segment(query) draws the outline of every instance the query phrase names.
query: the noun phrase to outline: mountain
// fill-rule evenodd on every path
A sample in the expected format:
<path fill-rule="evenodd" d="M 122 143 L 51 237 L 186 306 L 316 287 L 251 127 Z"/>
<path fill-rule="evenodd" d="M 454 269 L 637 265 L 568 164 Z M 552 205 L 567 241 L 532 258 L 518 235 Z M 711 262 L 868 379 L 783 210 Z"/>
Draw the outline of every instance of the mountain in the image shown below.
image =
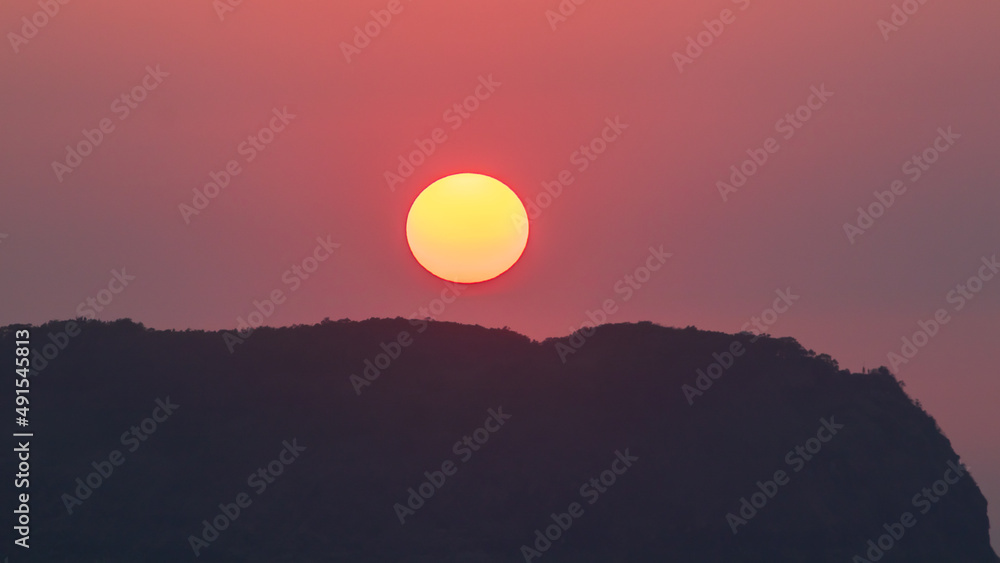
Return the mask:
<path fill-rule="evenodd" d="M 5 365 L 14 365 L 16 330 L 31 330 L 30 424 L 15 431 L 34 433 L 17 447 L 30 453 L 30 487 L 8 490 L 29 495 L 31 561 L 62 562 L 454 562 L 884 562 L 983 563 L 1000 561 L 989 545 L 987 502 L 934 420 L 906 395 L 899 381 L 883 368 L 862 375 L 839 369 L 834 360 L 805 349 L 792 339 L 661 327 L 650 323 L 609 325 L 540 343 L 508 330 L 421 320 L 375 319 L 232 333 L 153 330 L 132 322 L 66 321 L 0 328 L 0 354 Z M 13 455 L 3 456 L 4 475 L 18 473 Z M 9 509 L 7 530 L 16 525 Z"/>

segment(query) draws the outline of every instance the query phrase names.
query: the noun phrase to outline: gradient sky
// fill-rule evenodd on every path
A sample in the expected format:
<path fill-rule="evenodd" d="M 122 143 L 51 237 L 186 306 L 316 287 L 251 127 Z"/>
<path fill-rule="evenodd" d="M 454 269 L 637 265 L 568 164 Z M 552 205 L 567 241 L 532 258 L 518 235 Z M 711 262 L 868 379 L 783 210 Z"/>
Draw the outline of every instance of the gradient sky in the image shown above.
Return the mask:
<path fill-rule="evenodd" d="M 135 278 L 97 317 L 129 317 L 155 328 L 232 328 L 274 289 L 290 289 L 284 273 L 312 253 L 319 236 L 342 245 L 267 320 L 272 325 L 409 315 L 430 304 L 445 286 L 414 262 L 403 231 L 408 208 L 422 188 L 448 173 L 479 172 L 499 178 L 530 202 L 566 169 L 574 179 L 531 223 L 531 238 L 522 260 L 498 280 L 468 288 L 438 319 L 508 327 L 538 339 L 570 333 L 608 298 L 620 305 L 611 322 L 640 321 L 734 332 L 771 305 L 776 290 L 789 288 L 801 298 L 767 331 L 831 355 L 853 371 L 890 363 L 887 356 L 941 307 L 953 318 L 899 374 L 909 392 L 936 418 L 990 500 L 994 545 L 1000 545 L 1000 413 L 996 372 L 1000 279 L 989 281 L 961 312 L 946 301 L 950 291 L 978 272 L 982 258 L 1000 253 L 1000 111 L 999 3 L 927 1 L 886 39 L 877 22 L 892 17 L 893 1 L 691 0 L 663 3 L 628 0 L 586 2 L 553 29 L 544 12 L 559 6 L 558 0 L 403 1 L 387 26 L 348 62 L 341 47 L 389 1 L 246 1 L 220 17 L 211 1 L 150 3 L 107 0 L 68 3 L 26 42 L 9 43 L 40 6 L 33 0 L 6 0 L 0 8 L 0 29 L 8 40 L 0 49 L 0 324 L 71 318 L 122 269 Z M 842 227 L 898 178 L 908 189 L 853 245 Z M 772 136 L 779 147 L 741 189 L 723 201 L 716 184 Z M 438 127 L 448 136 L 410 177 L 390 190 L 384 175 Z M 184 218 L 179 208 L 233 159 L 242 170 L 200 214 Z M 96 149 L 60 181 L 52 166 L 106 118 L 115 126 Z M 915 183 L 902 166 L 949 127 L 961 137 Z M 674 55 L 727 8 L 736 19 L 680 72 Z M 661 246 L 674 256 L 627 300 L 614 287 Z M 570 158 L 616 118 L 629 127 L 583 172 Z M 775 125 L 823 86 L 834 94 L 787 140 Z M 295 116 L 251 162 L 244 142 L 284 108 Z M 169 74 L 127 116 L 116 99 L 141 84 L 149 66 Z M 490 79 L 499 84 L 467 119 L 446 112 Z"/>

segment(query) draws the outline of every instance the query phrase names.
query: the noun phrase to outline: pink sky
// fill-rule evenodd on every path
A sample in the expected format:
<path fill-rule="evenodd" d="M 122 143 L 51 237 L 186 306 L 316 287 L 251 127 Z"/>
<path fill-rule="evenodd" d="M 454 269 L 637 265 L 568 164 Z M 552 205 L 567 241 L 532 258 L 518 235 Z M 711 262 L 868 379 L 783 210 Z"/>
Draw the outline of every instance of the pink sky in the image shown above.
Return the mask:
<path fill-rule="evenodd" d="M 313 253 L 318 236 L 341 244 L 306 280 L 303 276 L 267 324 L 312 323 L 324 319 L 408 316 L 438 296 L 445 286 L 410 257 L 404 234 L 405 213 L 420 190 L 443 175 L 470 171 L 493 175 L 532 203 L 566 169 L 574 180 L 531 222 L 532 235 L 522 260 L 500 279 L 468 289 L 438 316 L 443 320 L 513 328 L 537 339 L 568 334 L 608 298 L 620 305 L 610 322 L 640 321 L 734 332 L 773 304 L 775 291 L 789 289 L 801 297 L 768 331 L 830 354 L 851 370 L 881 365 L 940 308 L 950 311 L 950 322 L 900 371 L 908 391 L 936 418 L 990 500 L 994 544 L 1000 543 L 1000 415 L 996 371 L 1000 278 L 990 281 L 958 312 L 948 293 L 979 272 L 982 259 L 1000 253 L 998 65 L 997 2 L 928 0 L 895 31 L 881 31 L 878 20 L 892 21 L 892 1 L 826 3 L 750 0 L 702 2 L 587 1 L 553 28 L 546 15 L 559 1 L 485 0 L 469 3 L 431 1 L 245 2 L 220 18 L 210 1 L 153 4 L 111 0 L 67 3 L 27 40 L 11 39 L 40 8 L 33 0 L 8 0 L 0 9 L 3 128 L 0 161 L 0 324 L 69 318 L 110 283 L 115 269 L 136 277 L 97 315 L 103 319 L 130 317 L 154 328 L 231 328 L 275 289 L 291 290 L 285 272 Z M 907 191 L 852 244 L 843 227 L 898 179 Z M 412 176 L 390 189 L 384 176 L 439 127 L 448 135 Z M 767 162 L 724 202 L 716 185 L 772 137 Z M 233 160 L 240 172 L 195 216 L 178 209 Z M 630 295 L 614 289 L 660 246 L 673 257 Z M 102 119 L 109 132 L 71 173 L 52 170 Z M 583 170 L 578 151 L 616 118 L 628 128 Z M 726 17 L 720 35 L 679 71 L 676 57 L 710 20 Z M 381 10 L 398 11 L 349 62 L 342 47 Z M 958 135 L 916 181 L 908 161 L 934 145 L 941 127 Z M 452 107 L 474 94 L 483 79 L 496 85 L 465 118 Z M 792 129 L 778 121 L 810 101 L 809 120 Z M 269 125 L 282 128 L 261 151 L 247 139 Z M 120 98 L 142 84 L 149 67 L 160 70 L 132 102 Z M 821 102 L 812 88 L 833 92 Z"/>

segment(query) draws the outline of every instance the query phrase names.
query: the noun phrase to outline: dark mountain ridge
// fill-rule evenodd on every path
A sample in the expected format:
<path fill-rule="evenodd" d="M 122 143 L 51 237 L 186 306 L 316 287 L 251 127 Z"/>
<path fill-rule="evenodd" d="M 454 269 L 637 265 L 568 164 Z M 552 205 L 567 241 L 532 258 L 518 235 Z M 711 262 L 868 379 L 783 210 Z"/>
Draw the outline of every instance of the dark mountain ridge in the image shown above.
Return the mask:
<path fill-rule="evenodd" d="M 35 361 L 31 382 L 31 560 L 58 562 L 295 561 L 506 561 L 851 562 L 999 562 L 990 545 L 985 499 L 933 419 L 907 396 L 899 383 L 884 367 L 864 375 L 841 370 L 831 358 L 803 349 L 795 340 L 659 327 L 650 323 L 605 325 L 593 331 L 537 343 L 512 331 L 429 321 L 375 319 L 256 330 L 237 339 L 219 332 L 151 330 L 130 321 L 76 321 L 80 333 L 63 338 L 66 321 L 30 328 Z M 0 354 L 14 364 L 13 326 L 0 329 Z M 16 473 L 12 457 L 4 456 L 5 470 Z"/>

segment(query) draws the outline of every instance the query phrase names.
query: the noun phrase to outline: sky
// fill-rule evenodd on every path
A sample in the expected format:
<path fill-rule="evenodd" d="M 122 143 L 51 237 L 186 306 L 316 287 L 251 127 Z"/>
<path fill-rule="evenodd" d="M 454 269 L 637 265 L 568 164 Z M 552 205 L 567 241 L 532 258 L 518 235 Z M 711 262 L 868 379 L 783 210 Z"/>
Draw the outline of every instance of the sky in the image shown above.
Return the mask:
<path fill-rule="evenodd" d="M 991 1 L 943 2 L 739 0 L 652 2 L 482 0 L 468 3 L 419 0 L 140 3 L 6 0 L 0 8 L 0 77 L 0 325 L 88 316 L 107 320 L 128 317 L 157 329 L 231 329 L 257 309 L 270 310 L 269 326 L 412 315 L 512 329 L 539 340 L 571 333 L 612 300 L 607 322 L 648 321 L 735 333 L 762 316 L 767 334 L 793 337 L 853 371 L 887 365 L 939 423 L 989 499 L 994 546 L 1000 545 L 1000 416 L 995 354 L 1000 314 L 1000 278 L 991 259 L 1000 252 L 1000 111 L 1000 47 L 995 30 L 1000 4 Z M 497 280 L 464 287 L 453 303 L 435 302 L 449 286 L 420 267 L 408 250 L 404 228 L 408 209 L 424 186 L 459 171 L 488 174 L 512 187 L 529 209 L 531 235 L 521 260 Z M 285 298 L 272 309 L 264 302 L 278 289 Z M 924 345 L 906 348 L 904 336 Z"/>

